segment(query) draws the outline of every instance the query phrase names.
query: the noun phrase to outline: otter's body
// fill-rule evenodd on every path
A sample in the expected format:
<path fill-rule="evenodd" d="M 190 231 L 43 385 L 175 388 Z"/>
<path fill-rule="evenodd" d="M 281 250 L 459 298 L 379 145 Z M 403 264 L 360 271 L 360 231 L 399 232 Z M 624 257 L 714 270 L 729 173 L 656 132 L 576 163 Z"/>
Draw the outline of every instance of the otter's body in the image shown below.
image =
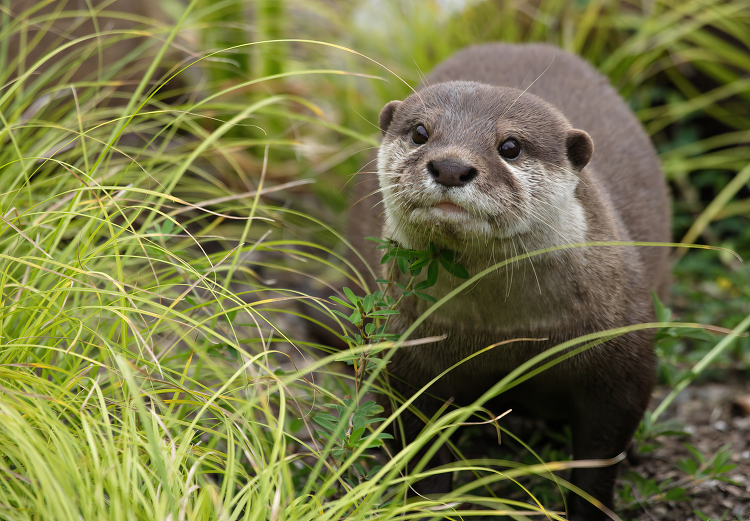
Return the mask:
<path fill-rule="evenodd" d="M 456 252 L 459 260 L 472 274 L 517 255 L 553 246 L 599 241 L 669 241 L 668 194 L 652 144 L 629 109 L 607 81 L 581 59 L 550 46 L 496 44 L 465 49 L 436 68 L 420 90 L 402 102 L 390 102 L 381 112 L 380 125 L 384 135 L 378 158 L 378 176 L 384 205 L 382 234 L 411 249 L 427 249 L 430 242 Z M 459 405 L 471 403 L 523 362 L 555 345 L 584 335 L 652 320 L 650 290 L 664 295 L 668 281 L 667 251 L 659 247 L 608 246 L 571 248 L 542 254 L 498 269 L 433 312 L 411 338 L 448 334 L 444 342 L 399 349 L 389 367 L 396 390 L 409 395 L 456 362 L 492 344 L 518 338 L 547 340 L 515 342 L 497 347 L 453 369 L 428 391 L 440 399 L 420 398 L 416 404 L 429 417 L 450 397 Z M 496 414 L 508 409 L 541 418 L 571 422 L 575 459 L 608 459 L 625 450 L 648 402 L 655 378 L 655 363 L 650 332 L 640 331 L 618 337 L 570 358 L 487 403 Z M 616 469 L 612 468 L 574 470 L 573 483 L 611 507 Z M 431 306 L 426 301 L 405 298 L 393 326 L 402 331 Z M 605 514 L 585 501 L 571 496 L 571 518 L 600 520 Z M 438 299 L 463 282 L 443 272 L 431 293 Z M 417 484 L 419 492 L 446 492 L 451 482 L 438 478 Z M 408 442 L 418 434 L 424 424 L 411 415 L 404 418 Z M 379 205 L 361 225 L 372 228 Z M 447 462 L 449 455 L 443 450 L 432 463 Z M 370 197 L 363 205 L 375 205 Z"/>

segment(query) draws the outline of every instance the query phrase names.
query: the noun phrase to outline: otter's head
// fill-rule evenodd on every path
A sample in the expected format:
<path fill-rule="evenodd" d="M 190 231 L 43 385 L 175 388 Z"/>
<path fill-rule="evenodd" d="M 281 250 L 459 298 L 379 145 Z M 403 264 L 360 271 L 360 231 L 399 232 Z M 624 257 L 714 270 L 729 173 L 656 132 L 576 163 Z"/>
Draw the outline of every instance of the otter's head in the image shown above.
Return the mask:
<path fill-rule="evenodd" d="M 384 233 L 408 247 L 422 248 L 432 240 L 440 246 L 465 251 L 473 246 L 482 248 L 488 241 L 535 233 L 536 228 L 555 226 L 554 214 L 574 204 L 579 173 L 589 161 L 593 152 L 593 142 L 586 132 L 575 129 L 557 109 L 536 96 L 514 89 L 469 82 L 449 82 L 427 87 L 411 95 L 403 101 L 392 101 L 382 109 L 379 123 L 384 136 L 378 155 L 379 180 L 385 205 L 386 220 Z"/>

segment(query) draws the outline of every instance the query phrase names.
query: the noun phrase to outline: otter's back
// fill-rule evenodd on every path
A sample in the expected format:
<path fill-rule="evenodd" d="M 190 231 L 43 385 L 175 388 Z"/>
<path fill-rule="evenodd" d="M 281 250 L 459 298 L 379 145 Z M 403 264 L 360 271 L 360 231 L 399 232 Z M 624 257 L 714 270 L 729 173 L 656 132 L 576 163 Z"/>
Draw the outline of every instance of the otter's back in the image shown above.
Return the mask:
<path fill-rule="evenodd" d="M 574 126 L 589 133 L 594 141 L 594 153 L 589 166 L 596 173 L 633 241 L 669 242 L 670 219 L 666 185 L 652 143 L 631 111 L 605 78 L 582 59 L 558 48 L 543 44 L 512 45 L 508 44 L 489 44 L 465 49 L 440 64 L 426 79 L 427 84 L 456 80 L 474 81 L 524 90 L 534 82 L 527 91 L 544 99 L 561 110 Z M 657 289 L 662 296 L 666 290 L 668 249 L 661 247 L 639 249 L 646 268 L 650 289 Z"/>

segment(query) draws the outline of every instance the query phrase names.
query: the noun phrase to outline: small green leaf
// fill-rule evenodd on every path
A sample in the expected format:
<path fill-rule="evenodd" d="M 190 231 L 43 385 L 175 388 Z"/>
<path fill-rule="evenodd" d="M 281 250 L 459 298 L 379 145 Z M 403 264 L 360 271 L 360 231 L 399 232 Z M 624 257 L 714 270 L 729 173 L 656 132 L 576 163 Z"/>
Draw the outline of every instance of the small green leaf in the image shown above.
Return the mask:
<path fill-rule="evenodd" d="M 453 263 L 450 261 L 444 258 L 441 254 L 438 258 L 439 263 L 442 265 L 444 269 L 450 273 L 452 269 Z"/>
<path fill-rule="evenodd" d="M 428 267 L 427 277 L 426 282 L 430 283 L 427 287 L 433 286 L 437 281 L 439 269 L 439 265 L 437 261 L 433 260 Z"/>
<path fill-rule="evenodd" d="M 399 314 L 399 311 L 390 309 L 382 309 L 371 313 L 371 316 L 375 316 L 380 317 Z"/>
<path fill-rule="evenodd" d="M 381 340 L 385 341 L 396 342 L 399 338 L 400 335 L 394 334 L 377 334 L 370 337 L 373 339 Z"/>
<path fill-rule="evenodd" d="M 174 222 L 171 220 L 166 220 L 162 225 L 162 233 L 166 235 L 167 235 L 171 234 L 174 228 Z"/>
<path fill-rule="evenodd" d="M 352 324 L 357 325 L 361 322 L 362 318 L 360 313 L 358 312 L 360 311 L 355 310 L 348 319 Z"/>
<path fill-rule="evenodd" d="M 374 437 L 371 435 L 361 438 L 361 442 L 367 442 L 368 447 L 378 447 L 383 445 L 382 440 L 387 439 L 393 439 L 392 435 L 385 433 L 381 433 Z"/>
<path fill-rule="evenodd" d="M 392 252 L 394 257 L 398 259 L 403 259 L 407 261 L 410 261 L 411 257 L 412 257 L 409 251 L 404 249 L 398 248 L 394 249 L 390 251 Z"/>
<path fill-rule="evenodd" d="M 694 458 L 698 463 L 703 464 L 705 461 L 705 459 L 701 452 L 697 449 L 691 445 L 690 445 L 686 443 L 684 444 L 683 444 L 688 451 L 692 454 Z"/>
<path fill-rule="evenodd" d="M 363 415 L 358 415 L 354 414 L 352 420 L 352 426 L 354 430 L 358 429 L 363 428 L 365 424 L 364 420 Z"/>
<path fill-rule="evenodd" d="M 333 313 L 347 320 L 349 320 L 349 316 L 348 316 L 341 312 L 337 310 L 331 310 L 332 312 Z"/>
<path fill-rule="evenodd" d="M 452 276 L 453 275 L 458 278 L 465 279 L 471 278 L 468 272 L 461 264 L 457 263 L 456 262 L 453 266 Z"/>
<path fill-rule="evenodd" d="M 443 260 L 446 262 L 451 264 L 455 262 L 454 257 L 454 252 L 451 250 L 441 250 L 439 253 L 438 258 Z"/>
<path fill-rule="evenodd" d="M 695 475 L 698 469 L 698 466 L 695 460 L 689 459 L 684 459 L 676 461 L 676 466 L 681 470 L 687 474 L 691 475 Z"/>
<path fill-rule="evenodd" d="M 414 270 L 419 269 L 426 266 L 431 262 L 431 258 L 430 257 L 426 257 L 418 260 L 415 262 L 409 265 L 409 270 Z"/>
<path fill-rule="evenodd" d="M 349 444 L 352 445 L 356 446 L 362 436 L 366 430 L 367 429 L 363 426 L 353 430 L 349 440 Z"/>
<path fill-rule="evenodd" d="M 683 501 L 689 499 L 686 494 L 686 490 L 680 487 L 676 487 L 664 493 L 663 499 L 666 501 Z"/>
<path fill-rule="evenodd" d="M 328 434 L 323 431 L 318 431 L 316 430 L 315 432 L 319 437 L 324 439 L 328 441 L 332 441 L 332 437 Z"/>
<path fill-rule="evenodd" d="M 397 258 L 397 265 L 402 274 L 406 275 L 407 273 L 408 275 L 408 260 L 403 258 Z"/>
<path fill-rule="evenodd" d="M 336 425 L 330 421 L 326 419 L 321 417 L 323 415 L 317 415 L 313 417 L 313 420 L 321 426 L 331 431 L 335 431 L 336 429 Z M 336 420 L 338 420 L 337 417 Z"/>
<path fill-rule="evenodd" d="M 373 309 L 375 301 L 374 297 L 371 295 L 367 295 L 363 300 L 362 304 L 364 309 L 365 313 L 368 313 Z"/>
<path fill-rule="evenodd" d="M 427 288 L 431 286 L 429 282 L 430 281 L 425 280 L 418 283 L 414 285 L 414 289 L 417 290 L 422 290 Z"/>
<path fill-rule="evenodd" d="M 346 296 L 351 303 L 355 306 L 356 306 L 359 300 L 359 298 L 354 294 L 352 290 L 347 287 L 344 287 L 343 290 Z"/>
<path fill-rule="evenodd" d="M 427 294 L 419 292 L 415 292 L 415 295 L 418 297 L 430 302 L 435 303 L 437 302 L 437 299 Z"/>
<path fill-rule="evenodd" d="M 362 411 L 367 412 L 367 414 L 376 414 L 385 410 L 380 406 L 373 400 L 369 400 L 359 405 L 359 410 Z"/>
<path fill-rule="evenodd" d="M 373 323 L 371 322 L 365 325 L 365 331 L 367 334 L 368 335 L 372 335 L 376 328 L 376 325 Z"/>
<path fill-rule="evenodd" d="M 659 322 L 669 322 L 671 319 L 671 310 L 665 307 L 658 297 L 656 293 L 652 291 L 652 299 L 655 311 L 656 320 Z"/>
<path fill-rule="evenodd" d="M 726 464 L 724 465 L 718 466 L 714 466 L 713 471 L 714 474 L 723 474 L 728 472 L 732 470 L 738 466 L 735 464 Z"/>
<path fill-rule="evenodd" d="M 454 252 L 450 250 L 442 250 L 438 256 L 438 260 L 445 270 L 454 276 L 464 279 L 469 278 L 469 275 L 465 268 L 454 260 Z"/>
<path fill-rule="evenodd" d="M 330 299 L 331 300 L 339 304 L 351 309 L 355 309 L 355 307 L 349 304 L 335 296 L 331 296 Z"/>
<path fill-rule="evenodd" d="M 229 356 L 232 360 L 237 361 L 240 359 L 240 354 L 237 349 L 233 346 L 229 345 L 227 345 L 227 351 Z"/>

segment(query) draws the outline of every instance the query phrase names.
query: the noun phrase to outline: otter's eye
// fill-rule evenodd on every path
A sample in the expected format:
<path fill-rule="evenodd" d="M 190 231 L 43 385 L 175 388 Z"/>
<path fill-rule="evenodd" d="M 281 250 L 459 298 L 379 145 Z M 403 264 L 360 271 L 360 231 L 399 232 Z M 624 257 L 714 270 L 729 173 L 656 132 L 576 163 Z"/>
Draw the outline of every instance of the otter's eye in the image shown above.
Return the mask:
<path fill-rule="evenodd" d="M 428 141 L 429 136 L 427 131 L 423 125 L 418 125 L 413 129 L 411 138 L 413 143 L 417 145 L 422 145 Z"/>
<path fill-rule="evenodd" d="M 514 139 L 508 139 L 500 145 L 498 151 L 500 155 L 504 158 L 508 160 L 514 160 L 518 158 L 521 153 L 521 147 L 519 143 Z"/>

